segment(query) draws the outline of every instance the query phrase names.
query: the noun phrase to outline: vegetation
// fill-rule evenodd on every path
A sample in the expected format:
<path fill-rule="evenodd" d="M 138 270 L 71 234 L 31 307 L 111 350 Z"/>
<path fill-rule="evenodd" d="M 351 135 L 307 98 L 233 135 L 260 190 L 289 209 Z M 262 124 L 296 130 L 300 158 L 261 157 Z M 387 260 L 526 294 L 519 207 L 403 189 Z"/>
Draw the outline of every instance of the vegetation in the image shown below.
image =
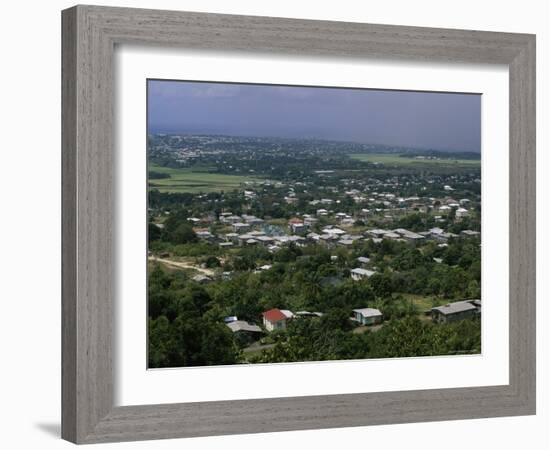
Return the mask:
<path fill-rule="evenodd" d="M 367 153 L 362 153 L 360 154 L 351 154 L 350 157 L 360 161 L 392 165 L 408 165 L 412 164 L 417 167 L 420 168 L 431 165 L 459 166 L 480 166 L 480 159 L 465 158 L 463 154 L 458 158 L 443 156 L 433 157 L 429 159 L 423 155 L 415 156 L 407 154 Z"/>
<path fill-rule="evenodd" d="M 160 192 L 183 193 L 193 193 L 232 190 L 237 188 L 243 183 L 250 180 L 250 177 L 243 176 L 229 175 L 208 172 L 208 168 L 176 168 L 162 167 L 155 165 L 151 165 L 149 173 L 149 188 L 158 190 Z"/>

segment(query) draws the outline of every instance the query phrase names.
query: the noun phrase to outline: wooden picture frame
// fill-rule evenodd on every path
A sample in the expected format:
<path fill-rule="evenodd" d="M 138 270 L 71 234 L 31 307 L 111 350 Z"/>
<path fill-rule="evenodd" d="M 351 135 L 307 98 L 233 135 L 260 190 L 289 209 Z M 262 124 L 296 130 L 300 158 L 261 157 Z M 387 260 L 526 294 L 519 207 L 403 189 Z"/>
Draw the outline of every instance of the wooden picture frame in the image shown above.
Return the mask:
<path fill-rule="evenodd" d="M 535 414 L 535 39 L 534 35 L 303 20 L 88 6 L 76 6 L 62 12 L 62 176 L 63 237 L 62 252 L 62 438 L 77 443 L 88 443 L 280 431 Z M 216 50 L 362 58 L 370 57 L 427 61 L 503 64 L 509 67 L 510 105 L 509 113 L 510 173 L 509 385 L 496 386 L 247 400 L 114 407 L 113 396 L 113 228 L 113 159 L 115 150 L 113 140 L 113 53 L 116 45 L 125 43 Z"/>

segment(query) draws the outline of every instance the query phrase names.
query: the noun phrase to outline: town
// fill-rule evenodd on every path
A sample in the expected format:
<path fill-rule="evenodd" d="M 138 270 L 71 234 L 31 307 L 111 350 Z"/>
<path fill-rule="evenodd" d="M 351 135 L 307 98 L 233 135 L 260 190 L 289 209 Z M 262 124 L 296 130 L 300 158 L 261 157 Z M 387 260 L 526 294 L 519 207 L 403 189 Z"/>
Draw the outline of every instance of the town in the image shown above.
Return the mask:
<path fill-rule="evenodd" d="M 481 177 L 479 154 L 443 152 L 378 145 L 316 140 L 199 135 L 154 134 L 148 138 L 148 179 L 149 365 L 153 367 L 445 355 L 479 353 L 481 349 Z"/>

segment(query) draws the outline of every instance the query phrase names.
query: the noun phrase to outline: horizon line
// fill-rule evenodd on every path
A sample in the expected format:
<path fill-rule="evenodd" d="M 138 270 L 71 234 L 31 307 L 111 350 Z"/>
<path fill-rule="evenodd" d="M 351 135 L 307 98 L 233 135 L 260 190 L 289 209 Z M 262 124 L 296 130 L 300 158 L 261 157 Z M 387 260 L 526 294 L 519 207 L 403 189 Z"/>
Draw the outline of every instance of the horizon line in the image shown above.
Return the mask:
<path fill-rule="evenodd" d="M 216 136 L 221 137 L 244 138 L 278 139 L 289 140 L 306 140 L 326 142 L 344 143 L 360 145 L 365 145 L 391 147 L 398 149 L 420 150 L 429 151 L 437 151 L 445 153 L 466 153 L 481 154 L 481 149 L 477 150 L 466 150 L 448 149 L 429 147 L 410 146 L 410 147 L 394 144 L 388 144 L 377 142 L 362 142 L 349 140 L 335 139 L 329 139 L 313 137 L 292 137 L 284 136 L 262 135 L 249 135 L 217 133 L 186 132 L 182 131 L 161 131 L 157 130 L 153 132 L 147 131 L 147 136 L 152 135 L 160 135 L 158 134 L 177 136 L 175 135 L 196 136 Z"/>

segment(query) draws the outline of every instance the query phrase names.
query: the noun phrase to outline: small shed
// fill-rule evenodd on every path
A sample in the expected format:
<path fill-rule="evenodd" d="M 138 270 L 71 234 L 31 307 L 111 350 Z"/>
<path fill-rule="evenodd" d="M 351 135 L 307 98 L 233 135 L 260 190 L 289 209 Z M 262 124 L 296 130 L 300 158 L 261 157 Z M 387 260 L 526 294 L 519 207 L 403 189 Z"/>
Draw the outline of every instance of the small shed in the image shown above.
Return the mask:
<path fill-rule="evenodd" d="M 381 312 L 377 309 L 373 308 L 362 308 L 358 309 L 353 310 L 355 320 L 363 325 L 372 325 L 377 324 L 382 322 L 383 316 Z"/>
<path fill-rule="evenodd" d="M 227 326 L 235 333 L 241 332 L 246 333 L 263 333 L 260 327 L 254 324 L 251 324 L 245 321 L 241 320 L 237 320 L 226 323 Z"/>
<path fill-rule="evenodd" d="M 243 348 L 248 346 L 262 337 L 263 333 L 262 329 L 258 326 L 254 324 L 241 320 L 237 320 L 226 324 L 226 325 L 233 333 L 235 341 L 239 347 Z"/>
<path fill-rule="evenodd" d="M 351 276 L 353 280 L 358 281 L 365 279 L 369 279 L 368 278 L 376 273 L 375 271 L 365 269 L 361 268 L 355 268 L 351 270 Z"/>
<path fill-rule="evenodd" d="M 438 323 L 446 323 L 471 318 L 476 317 L 480 312 L 480 305 L 479 308 L 471 301 L 458 301 L 441 306 L 432 308 L 431 312 L 432 314 L 432 321 Z"/>
<path fill-rule="evenodd" d="M 289 318 L 280 310 L 276 308 L 263 312 L 263 324 L 265 328 L 269 331 L 286 329 L 286 323 Z"/>

